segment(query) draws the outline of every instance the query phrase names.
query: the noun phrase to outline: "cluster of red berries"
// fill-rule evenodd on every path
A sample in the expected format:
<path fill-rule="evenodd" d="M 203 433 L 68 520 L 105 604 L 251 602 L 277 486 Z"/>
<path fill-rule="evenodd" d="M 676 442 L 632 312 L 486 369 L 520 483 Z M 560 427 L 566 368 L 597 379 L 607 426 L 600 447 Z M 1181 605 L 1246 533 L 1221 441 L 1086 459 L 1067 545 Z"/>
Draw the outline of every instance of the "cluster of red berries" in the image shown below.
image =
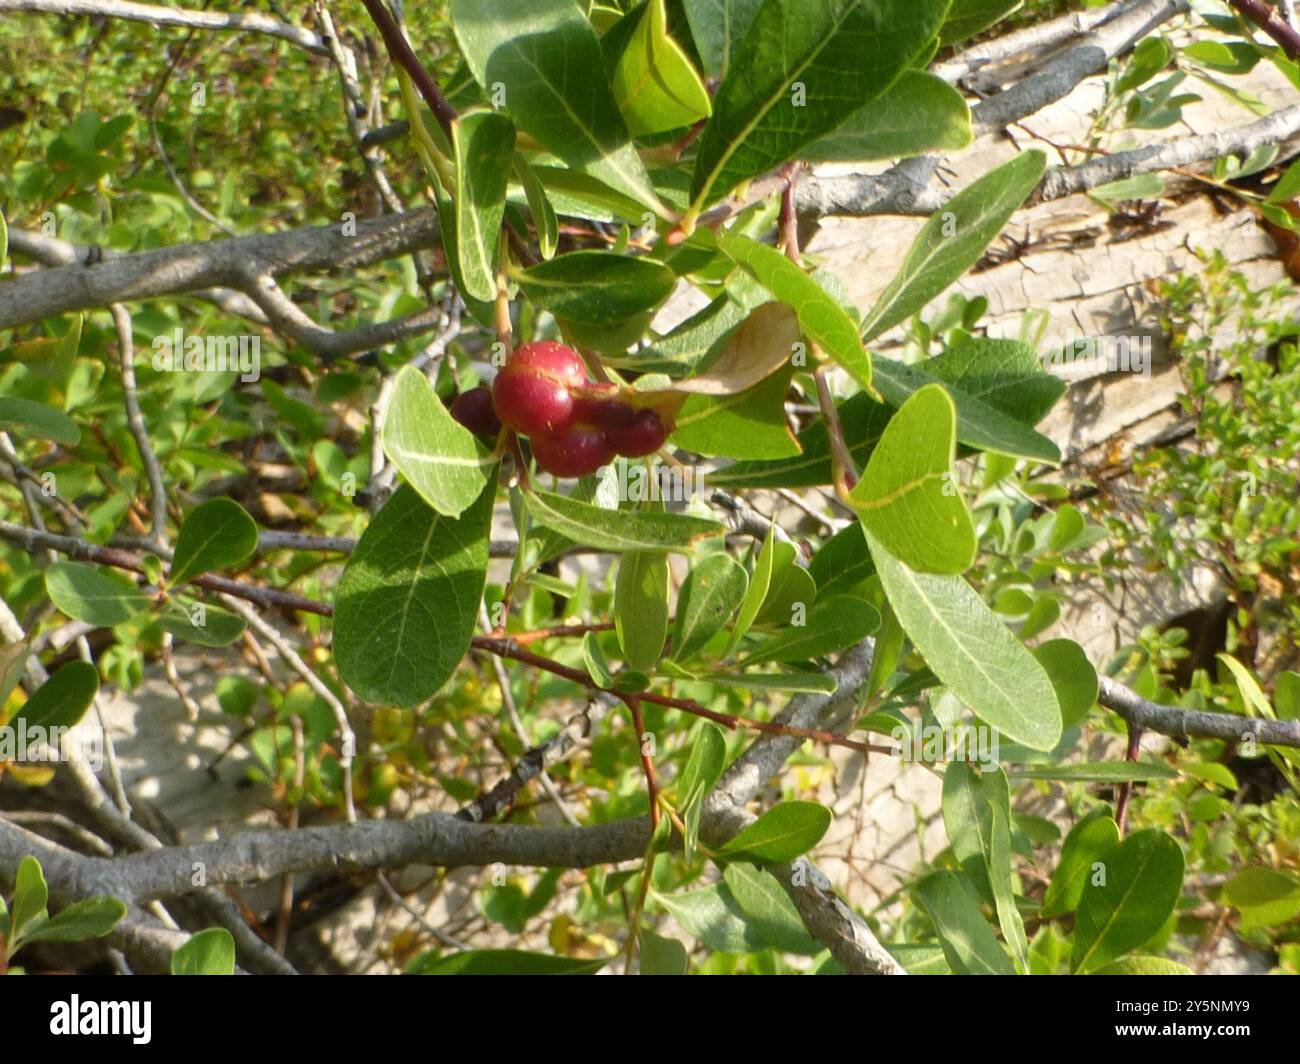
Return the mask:
<path fill-rule="evenodd" d="M 582 358 L 569 347 L 551 340 L 524 344 L 514 352 L 498 374 L 490 395 L 485 387 L 458 395 L 451 408 L 452 415 L 470 430 L 489 437 L 499 433 L 502 423 L 516 432 L 528 436 L 534 457 L 543 469 L 557 476 L 574 477 L 590 474 L 617 456 L 640 457 L 659 450 L 668 432 L 656 410 L 636 408 L 611 395 L 619 389 L 590 381 Z"/>

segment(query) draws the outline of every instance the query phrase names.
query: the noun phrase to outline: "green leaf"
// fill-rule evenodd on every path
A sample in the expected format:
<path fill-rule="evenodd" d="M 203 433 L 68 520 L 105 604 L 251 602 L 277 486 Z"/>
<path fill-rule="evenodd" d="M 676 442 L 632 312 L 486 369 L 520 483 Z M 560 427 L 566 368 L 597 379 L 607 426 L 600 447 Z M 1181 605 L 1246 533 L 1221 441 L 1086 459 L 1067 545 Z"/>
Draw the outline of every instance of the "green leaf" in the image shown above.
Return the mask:
<path fill-rule="evenodd" d="M 908 70 L 884 94 L 852 113 L 844 123 L 800 152 L 801 159 L 815 163 L 840 161 L 857 162 L 908 157 L 930 151 L 954 151 L 967 147 L 973 139 L 969 107 L 961 93 L 938 77 L 918 70 Z"/>
<path fill-rule="evenodd" d="M 852 320 L 842 306 L 815 280 L 778 251 L 735 232 L 725 232 L 719 236 L 719 244 L 723 251 L 755 278 L 772 296 L 793 308 L 806 335 L 849 373 L 864 390 L 872 392 L 872 365 Z"/>
<path fill-rule="evenodd" d="M 688 954 L 685 946 L 675 938 L 665 937 L 648 930 L 642 930 L 639 937 L 639 972 L 643 975 L 685 975 L 688 970 Z"/>
<path fill-rule="evenodd" d="M 675 416 L 671 441 L 679 448 L 709 457 L 745 457 L 769 459 L 783 458 L 799 454 L 799 445 L 790 430 L 785 405 L 795 367 L 789 366 L 743 392 L 721 397 L 690 394 Z"/>
<path fill-rule="evenodd" d="M 633 669 L 650 672 L 658 663 L 667 637 L 669 578 L 667 556 L 663 552 L 629 551 L 622 555 L 616 582 L 614 608 L 616 630 L 625 661 Z"/>
<path fill-rule="evenodd" d="M 612 85 L 616 101 L 633 136 L 645 136 L 686 127 L 709 115 L 712 109 L 708 92 L 680 45 L 669 35 L 664 0 L 649 0 L 616 67 Z"/>
<path fill-rule="evenodd" d="M 3 213 L 0 213 L 0 266 L 3 266 L 6 260 L 8 251 L 8 234 L 7 225 Z"/>
<path fill-rule="evenodd" d="M 725 764 L 726 741 L 721 729 L 709 722 L 703 720 L 697 728 L 687 761 L 676 787 L 678 811 L 684 823 L 683 848 L 687 861 L 692 860 L 696 846 L 704 799 L 714 788 Z"/>
<path fill-rule="evenodd" d="M 902 626 L 936 676 L 984 722 L 998 728 L 1003 735 L 1034 750 L 1051 751 L 1061 736 L 1061 713 L 1052 684 L 1039 663 L 986 606 L 978 594 L 961 577 L 916 573 L 891 555 L 868 531 L 866 538 L 887 597 Z"/>
<path fill-rule="evenodd" d="M 1024 426 L 1032 427 L 1042 420 L 1066 391 L 1066 383 L 1046 371 L 1033 346 L 1017 341 L 972 337 L 957 343 L 936 357 L 923 361 L 924 371 L 948 385 L 951 393 L 969 397 L 1009 416 Z"/>
<path fill-rule="evenodd" d="M 1157 956 L 1138 954 L 1134 954 L 1120 959 L 1097 970 L 1094 974 L 1101 975 L 1140 976 L 1152 975 L 1157 976 L 1183 976 L 1196 974 L 1189 968 L 1178 962 Z"/>
<path fill-rule="evenodd" d="M 1010 776 L 1020 779 L 1039 779 L 1078 782 L 1092 782 L 1115 783 L 1131 781 L 1149 781 L 1171 779 L 1178 777 L 1178 769 L 1161 763 L 1144 762 L 1104 762 L 1068 764 L 1040 767 L 1023 767 L 1011 769 Z"/>
<path fill-rule="evenodd" d="M 672 657 L 678 661 L 685 661 L 704 648 L 723 627 L 736 611 L 744 598 L 749 582 L 748 575 L 742 566 L 725 553 L 716 553 L 705 557 L 689 571 L 679 594 L 674 629 Z"/>
<path fill-rule="evenodd" d="M 79 722 L 92 703 L 99 688 L 99 672 L 93 664 L 77 660 L 63 665 L 45 681 L 18 711 L 10 722 L 10 726 L 16 726 L 19 720 L 25 721 L 27 728 L 41 727 L 47 729 L 58 727 L 70 728 Z"/>
<path fill-rule="evenodd" d="M 234 975 L 236 954 L 233 936 L 224 928 L 209 928 L 192 935 L 173 952 L 170 962 L 170 973 L 177 976 L 210 975 Z"/>
<path fill-rule="evenodd" d="M 187 515 L 180 529 L 169 574 L 171 586 L 178 586 L 206 572 L 240 565 L 255 554 L 258 542 L 258 529 L 252 518 L 238 503 L 228 498 L 215 498 L 199 505 Z"/>
<path fill-rule="evenodd" d="M 613 674 L 600 643 L 599 637 L 596 632 L 589 631 L 584 635 L 583 644 L 583 652 L 584 664 L 590 677 L 602 688 L 611 688 L 614 682 Z"/>
<path fill-rule="evenodd" d="M 745 914 L 746 922 L 769 947 L 783 952 L 808 955 L 817 953 L 824 947 L 807 932 L 792 901 L 776 878 L 768 871 L 746 862 L 730 862 L 723 869 L 724 880 L 730 893 Z"/>
<path fill-rule="evenodd" d="M 727 194 L 736 184 L 765 172 L 796 155 L 806 145 L 834 129 L 862 105 L 884 92 L 936 35 L 949 0 L 829 0 L 811 5 L 804 0 L 766 0 L 739 46 L 714 101 L 714 114 L 700 139 L 690 193 L 698 207 Z"/>
<path fill-rule="evenodd" d="M 932 385 L 915 392 L 892 418 L 876 446 L 861 479 L 851 493 L 851 502 L 865 528 L 895 557 L 915 571 L 954 574 L 965 571 L 974 561 L 977 543 L 972 517 L 957 488 L 954 470 L 956 418 L 955 405 L 941 385 Z"/>
<path fill-rule="evenodd" d="M 69 446 L 74 446 L 80 441 L 80 429 L 63 412 L 33 401 L 15 397 L 0 397 L 0 426 L 18 428 Z"/>
<path fill-rule="evenodd" d="M 682 0 L 693 38 L 709 79 L 719 79 L 724 76 L 730 65 L 733 56 L 751 25 L 764 0 Z"/>
<path fill-rule="evenodd" d="M 966 762 L 952 762 L 944 772 L 942 791 L 942 816 L 953 854 L 964 866 L 973 860 L 978 865 L 984 864 L 992 850 L 993 809 L 1009 791 L 1005 775 L 1000 771 L 981 774 Z"/>
<path fill-rule="evenodd" d="M 1183 851 L 1172 837 L 1156 828 L 1136 831 L 1101 858 L 1105 874 L 1105 884 L 1097 884 L 1092 876 L 1086 881 L 1076 913 L 1071 970 L 1076 973 L 1092 973 L 1146 942 L 1164 925 L 1174 908 L 1181 889 L 1184 867 Z"/>
<path fill-rule="evenodd" d="M 824 420 L 818 418 L 798 434 L 798 444 L 804 452 L 800 456 L 778 461 L 754 461 L 740 462 L 710 475 L 709 483 L 719 487 L 746 488 L 775 487 L 805 487 L 830 484 L 832 472 L 829 442 Z M 845 442 L 859 467 L 866 462 L 893 414 L 892 408 L 876 401 L 863 392 L 840 404 L 838 411 Z"/>
<path fill-rule="evenodd" d="M 455 166 L 456 251 L 459 263 L 459 277 L 466 295 L 485 301 L 496 298 L 502 223 L 508 178 L 514 153 L 515 132 L 513 124 L 504 114 L 490 111 L 479 111 L 459 116 L 452 125 Z"/>
<path fill-rule="evenodd" d="M 1254 867 L 1240 870 L 1225 886 L 1220 900 L 1241 912 L 1240 928 L 1244 931 L 1286 924 L 1300 914 L 1300 878 L 1268 868 Z"/>
<path fill-rule="evenodd" d="M 804 625 L 789 624 L 776 635 L 757 646 L 744 660 L 747 665 L 766 661 L 787 662 L 804 660 L 829 654 L 853 645 L 872 633 L 880 626 L 880 614 L 871 603 L 857 596 L 840 595 L 816 601 L 807 612 Z"/>
<path fill-rule="evenodd" d="M 414 975 L 593 975 L 608 963 L 605 959 L 583 960 L 553 955 L 506 949 L 464 951 L 441 957 L 435 956 L 433 952 L 422 954 L 407 966 L 406 973 Z"/>
<path fill-rule="evenodd" d="M 496 460 L 468 429 L 458 423 L 438 398 L 427 378 L 414 366 L 406 366 L 398 373 L 382 430 L 382 443 L 386 454 L 424 501 L 438 513 L 448 517 L 457 517 L 481 497 L 485 485 L 495 477 Z"/>
<path fill-rule="evenodd" d="M 546 492 L 534 492 L 527 496 L 528 509 L 536 522 L 571 539 L 606 551 L 619 552 L 639 550 L 687 553 L 696 539 L 721 533 L 724 527 L 715 521 L 664 512 L 607 510 L 573 498 Z"/>
<path fill-rule="evenodd" d="M 832 820 L 831 810 L 815 802 L 799 801 L 785 801 L 774 806 L 725 844 L 719 852 L 724 855 L 769 863 L 788 862 L 805 853 L 817 844 L 826 833 Z"/>
<path fill-rule="evenodd" d="M 432 696 L 453 673 L 470 645 L 486 578 L 489 533 L 495 494 L 495 480 L 488 482 L 476 503 L 457 519 L 435 514 L 409 485 L 399 489 L 372 520 L 349 559 L 336 591 L 334 622 L 334 654 L 342 679 L 364 700 L 410 707 Z"/>
<path fill-rule="evenodd" d="M 710 673 L 701 678 L 711 683 L 723 686 L 764 691 L 779 691 L 797 693 L 811 693 L 832 694 L 838 687 L 838 682 L 833 676 L 817 672 L 792 671 L 775 673 L 750 671 L 741 673 Z"/>
<path fill-rule="evenodd" d="M 514 277 L 530 300 L 558 317 L 581 324 L 605 326 L 622 322 L 656 306 L 670 295 L 676 283 L 675 275 L 664 265 L 651 259 L 634 257 L 610 251 L 580 250 L 567 253 L 515 273 Z"/>
<path fill-rule="evenodd" d="M 951 385 L 948 390 L 956 409 L 958 441 L 976 449 L 1054 464 L 1060 463 L 1060 453 L 1055 444 L 1023 421 Z M 900 408 L 913 393 L 935 382 L 937 378 L 919 366 L 905 365 L 877 355 L 873 360 L 874 379 L 878 390 L 891 405 Z"/>
<path fill-rule="evenodd" d="M 1091 811 L 1074 825 L 1064 841 L 1058 863 L 1044 897 L 1040 914 L 1046 919 L 1075 911 L 1095 864 L 1119 843 L 1119 830 L 1108 806 L 1099 806 Z"/>
<path fill-rule="evenodd" d="M 720 883 L 692 891 L 670 895 L 655 895 L 655 899 L 682 928 L 701 942 L 707 949 L 730 953 L 747 953 L 763 949 L 766 943 L 747 921 L 743 911 L 727 889 Z"/>
<path fill-rule="evenodd" d="M 868 549 L 862 524 L 855 522 L 847 525 L 823 544 L 812 557 L 807 570 L 816 584 L 819 596 L 833 593 L 850 593 L 876 572 Z"/>
<path fill-rule="evenodd" d="M 1073 640 L 1062 638 L 1044 642 L 1031 651 L 1051 680 L 1061 709 L 1063 730 L 1067 730 L 1084 719 L 1097 700 L 1099 687 L 1096 671 L 1079 644 Z"/>
<path fill-rule="evenodd" d="M 39 923 L 23 936 L 24 946 L 36 942 L 79 942 L 108 935 L 127 914 L 126 905 L 118 898 L 100 896 L 81 900 L 66 907 L 49 919 Z"/>
<path fill-rule="evenodd" d="M 555 255 L 558 239 L 558 220 L 554 209 L 536 172 L 521 153 L 515 152 L 513 156 L 513 166 L 523 188 L 532 217 L 540 250 L 543 258 L 549 260 Z"/>
<path fill-rule="evenodd" d="M 1300 195 L 1300 159 L 1291 164 L 1270 191 L 1266 199 L 1266 203 L 1273 204 L 1282 204 Z"/>
<path fill-rule="evenodd" d="M 1013 213 L 1036 187 L 1045 169 L 1046 157 L 1040 150 L 1026 151 L 968 186 L 931 217 L 915 239 L 901 269 L 868 314 L 862 331 L 868 341 L 912 316 L 974 264 Z"/>
<path fill-rule="evenodd" d="M 522 6 L 515 0 L 452 0 L 451 22 L 468 65 L 489 96 L 502 90 L 506 109 L 522 127 L 568 165 L 591 176 L 657 212 L 666 213 L 631 142 L 605 77 L 601 46 L 592 27 L 572 0 L 533 0 Z"/>
<path fill-rule="evenodd" d="M 74 562 L 54 562 L 45 571 L 46 589 L 56 607 L 71 618 L 102 627 L 110 627 L 130 619 L 147 607 L 149 598 L 128 577 L 113 570 Z"/>
<path fill-rule="evenodd" d="M 954 973 L 1009 975 L 1015 974 L 1015 967 L 979 910 L 978 897 L 966 877 L 952 872 L 941 871 L 929 874 L 912 889 L 917 899 L 934 924 L 949 965 Z"/>
<path fill-rule="evenodd" d="M 20 860 L 15 877 L 15 884 L 10 917 L 10 932 L 6 944 L 12 952 L 13 944 L 26 937 L 27 933 L 47 918 L 48 889 L 39 863 L 35 857 L 25 856 Z"/>
<path fill-rule="evenodd" d="M 775 523 L 772 522 L 755 561 L 749 584 L 741 603 L 726 654 L 730 655 L 751 626 L 761 607 L 771 586 L 776 554 Z"/>
<path fill-rule="evenodd" d="M 992 826 L 991 849 L 988 855 L 988 871 L 1000 927 L 1005 941 L 1010 947 L 1019 972 L 1026 973 L 1029 967 L 1028 942 L 1023 922 L 1016 904 L 1013 887 L 1013 871 L 1011 857 L 1009 798 L 1006 802 L 999 800 L 992 805 Z M 999 768 L 997 775 L 1003 776 Z M 1003 787 L 1007 786 L 1003 777 Z"/>
<path fill-rule="evenodd" d="M 159 618 L 162 628 L 177 638 L 200 646 L 213 647 L 227 646 L 242 636 L 247 626 L 243 618 L 214 605 L 204 604 L 201 610 L 195 610 L 194 604 L 172 601 Z"/>
<path fill-rule="evenodd" d="M 940 45 L 950 45 L 967 39 L 987 28 L 1022 6 L 1023 0 L 954 0 L 943 23 L 940 34 Z"/>

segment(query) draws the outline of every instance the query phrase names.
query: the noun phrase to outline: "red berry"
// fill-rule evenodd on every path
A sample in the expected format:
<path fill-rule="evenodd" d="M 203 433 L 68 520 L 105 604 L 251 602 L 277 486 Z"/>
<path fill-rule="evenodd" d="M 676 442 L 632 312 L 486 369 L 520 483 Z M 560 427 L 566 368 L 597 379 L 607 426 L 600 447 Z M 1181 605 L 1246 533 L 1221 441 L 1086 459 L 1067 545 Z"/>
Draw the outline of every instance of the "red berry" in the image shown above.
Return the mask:
<path fill-rule="evenodd" d="M 607 432 L 609 444 L 617 454 L 627 457 L 640 457 L 654 453 L 661 448 L 667 436 L 667 431 L 658 413 L 652 409 L 641 409 L 626 425 L 610 428 Z"/>
<path fill-rule="evenodd" d="M 578 425 L 558 434 L 542 434 L 533 436 L 530 441 L 533 454 L 542 469 L 557 476 L 566 477 L 576 477 L 588 475 L 613 460 L 614 454 L 604 431 L 596 428 Z"/>
<path fill-rule="evenodd" d="M 450 408 L 450 412 L 453 418 L 476 435 L 495 439 L 503 425 L 497 416 L 493 407 L 492 392 L 485 386 L 480 386 L 455 396 Z"/>
<path fill-rule="evenodd" d="M 523 345 L 515 351 L 497 376 L 493 389 L 494 408 L 501 421 L 517 432 L 527 435 L 562 432 L 572 423 L 574 402 L 570 389 L 586 384 L 586 368 L 580 356 L 570 348 L 552 341 L 543 341 Z"/>
<path fill-rule="evenodd" d="M 620 401 L 613 399 L 580 397 L 574 400 L 574 423 L 594 426 L 606 429 L 619 428 L 629 426 L 636 416 L 635 409 Z"/>

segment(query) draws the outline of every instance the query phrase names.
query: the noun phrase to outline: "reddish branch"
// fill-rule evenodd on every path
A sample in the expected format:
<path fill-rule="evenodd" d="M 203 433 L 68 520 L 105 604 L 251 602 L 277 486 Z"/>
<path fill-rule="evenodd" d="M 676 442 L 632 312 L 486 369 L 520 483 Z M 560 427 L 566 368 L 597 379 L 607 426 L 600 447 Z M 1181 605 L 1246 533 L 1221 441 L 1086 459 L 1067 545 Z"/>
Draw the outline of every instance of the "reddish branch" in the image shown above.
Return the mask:
<path fill-rule="evenodd" d="M 404 69 L 410 77 L 449 138 L 452 136 L 452 123 L 458 114 L 443 95 L 437 84 L 415 54 L 401 29 L 390 13 L 382 0 L 363 0 L 364 5 L 381 34 L 390 57 Z"/>
<path fill-rule="evenodd" d="M 1300 58 L 1300 31 L 1288 24 L 1282 17 L 1278 9 L 1269 5 L 1262 0 L 1228 0 L 1231 6 L 1246 18 L 1257 25 L 1278 43 L 1290 59 Z"/>

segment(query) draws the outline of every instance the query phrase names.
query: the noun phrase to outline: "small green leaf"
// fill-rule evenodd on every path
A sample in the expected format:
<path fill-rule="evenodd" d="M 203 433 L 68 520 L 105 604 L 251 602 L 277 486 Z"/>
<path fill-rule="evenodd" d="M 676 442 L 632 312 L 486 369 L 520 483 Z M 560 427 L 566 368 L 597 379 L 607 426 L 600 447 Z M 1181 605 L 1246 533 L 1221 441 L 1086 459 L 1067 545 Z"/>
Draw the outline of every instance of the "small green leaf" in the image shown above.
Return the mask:
<path fill-rule="evenodd" d="M 207 604 L 198 604 L 173 600 L 160 616 L 159 622 L 163 629 L 177 638 L 200 646 L 213 647 L 227 646 L 241 637 L 247 626 L 243 618 L 219 607 Z"/>
<path fill-rule="evenodd" d="M 456 250 L 459 262 L 459 276 L 466 295 L 485 301 L 496 298 L 501 231 L 508 177 L 514 152 L 515 132 L 513 124 L 506 115 L 491 111 L 478 111 L 458 116 L 452 125 L 455 166 Z"/>
<path fill-rule="evenodd" d="M 359 696 L 369 701 L 410 707 L 433 695 L 456 669 L 470 644 L 486 579 L 489 531 L 495 495 L 494 479 L 485 486 L 478 500 L 457 519 L 435 514 L 409 485 L 401 487 L 374 517 L 347 562 L 335 596 L 334 653 L 341 677 Z"/>
<path fill-rule="evenodd" d="M 614 605 L 616 630 L 625 661 L 633 669 L 650 671 L 658 664 L 667 635 L 669 578 L 667 556 L 662 552 L 627 551 L 622 555 L 616 582 Z"/>
<path fill-rule="evenodd" d="M 1186 976 L 1196 974 L 1185 965 L 1162 957 L 1134 953 L 1096 970 L 1095 975 L 1144 976 L 1149 975 L 1160 976 Z"/>
<path fill-rule="evenodd" d="M 496 460 L 468 429 L 458 423 L 438 398 L 427 378 L 416 368 L 407 365 L 398 373 L 382 430 L 383 450 L 423 500 L 438 513 L 448 517 L 456 518 L 481 497 L 484 487 L 495 475 Z"/>
<path fill-rule="evenodd" d="M 915 314 L 976 262 L 1010 217 L 1036 187 L 1044 171 L 1047 157 L 1040 151 L 1030 149 L 971 184 L 935 213 L 926 223 L 914 241 L 902 267 L 867 316 L 863 329 L 863 338 L 870 340 Z"/>
<path fill-rule="evenodd" d="M 1022 6 L 1023 0 L 953 0 L 942 26 L 940 34 L 940 44 L 950 45 L 967 39 L 988 28 Z"/>
<path fill-rule="evenodd" d="M 99 688 L 99 672 L 93 664 L 82 661 L 72 661 L 62 666 L 45 681 L 18 711 L 10 722 L 12 726 L 22 719 L 28 729 L 39 727 L 47 729 L 58 727 L 70 728 L 79 722 L 92 703 Z"/>
<path fill-rule="evenodd" d="M 805 853 L 818 843 L 829 828 L 832 818 L 831 810 L 815 802 L 799 801 L 786 801 L 776 805 L 730 840 L 720 851 L 724 855 L 771 863 L 788 862 Z"/>
<path fill-rule="evenodd" d="M 1003 735 L 1034 750 L 1049 751 L 1058 743 L 1062 730 L 1060 710 L 1052 684 L 1040 664 L 987 607 L 977 593 L 961 577 L 916 573 L 891 555 L 868 531 L 865 535 L 887 597 L 903 628 L 936 676 L 983 721 L 999 729 Z"/>
<path fill-rule="evenodd" d="M 584 635 L 583 644 L 583 651 L 584 663 L 590 677 L 602 688 L 611 688 L 614 682 L 613 674 L 600 643 L 599 637 L 596 632 L 589 631 Z"/>
<path fill-rule="evenodd" d="M 558 239 L 558 220 L 554 209 L 536 172 L 523 155 L 516 151 L 513 157 L 513 166 L 524 190 L 539 246 L 543 259 L 549 260 L 555 255 Z"/>
<path fill-rule="evenodd" d="M 515 273 L 514 277 L 530 300 L 560 318 L 582 324 L 608 327 L 654 308 L 670 295 L 677 279 L 671 270 L 654 260 L 599 250 L 579 250 L 567 253 Z"/>
<path fill-rule="evenodd" d="M 170 583 L 176 587 L 206 572 L 239 566 L 255 553 L 258 542 L 258 529 L 252 518 L 238 503 L 228 498 L 215 498 L 201 504 L 188 514 L 180 529 L 170 571 Z"/>
<path fill-rule="evenodd" d="M 52 917 L 40 923 L 23 937 L 25 946 L 35 942 L 79 942 L 108 935 L 119 922 L 126 917 L 127 910 L 125 904 L 117 898 L 101 896 L 81 900 L 66 907 Z"/>
<path fill-rule="evenodd" d="M 866 600 L 855 596 L 842 595 L 816 601 L 807 611 L 804 625 L 789 624 L 774 636 L 757 646 L 743 661 L 748 664 L 770 661 L 782 662 L 799 661 L 830 654 L 855 644 L 876 630 L 881 622 L 879 612 Z"/>
<path fill-rule="evenodd" d="M 806 930 L 792 901 L 776 878 L 768 871 L 746 862 L 728 862 L 723 871 L 726 887 L 745 915 L 746 922 L 769 947 L 784 952 L 809 955 L 819 952 L 824 947 Z"/>
<path fill-rule="evenodd" d="M 808 693 L 831 694 L 837 690 L 838 683 L 834 676 L 817 672 L 792 671 L 775 673 L 750 671 L 739 673 L 710 673 L 701 678 L 711 683 L 727 687 L 764 691 L 778 691 L 794 693 Z"/>
<path fill-rule="evenodd" d="M 6 944 L 12 952 L 15 945 L 47 918 L 48 889 L 39 863 L 35 857 L 25 856 L 19 863 L 15 877 L 15 886 L 10 917 L 10 933 Z"/>
<path fill-rule="evenodd" d="M 746 953 L 764 949 L 765 942 L 747 921 L 743 910 L 722 883 L 713 885 L 692 891 L 670 895 L 655 895 L 655 899 L 681 927 L 701 942 L 707 949 L 730 953 Z"/>
<path fill-rule="evenodd" d="M 915 392 L 892 418 L 876 446 L 862 478 L 850 495 L 863 526 L 896 558 L 915 571 L 954 574 L 965 571 L 974 561 L 977 543 L 972 517 L 958 490 L 954 471 L 956 414 L 952 400 L 942 386 L 932 385 Z"/>
<path fill-rule="evenodd" d="M 1240 928 L 1244 931 L 1286 924 L 1300 914 L 1300 877 L 1264 867 L 1250 867 L 1237 872 L 1223 889 L 1222 901 L 1241 912 Z"/>
<path fill-rule="evenodd" d="M 688 955 L 685 946 L 677 939 L 661 936 L 649 930 L 642 930 L 639 939 L 639 970 L 641 975 L 685 975 L 688 969 Z"/>
<path fill-rule="evenodd" d="M 46 588 L 55 606 L 69 617 L 102 627 L 110 627 L 130 619 L 147 607 L 149 598 L 127 577 L 113 570 L 74 562 L 54 562 L 45 571 Z"/>
<path fill-rule="evenodd" d="M 452 0 L 451 23 L 468 64 L 480 86 L 495 99 L 497 95 L 520 126 L 566 163 L 659 213 L 664 209 L 632 144 L 605 75 L 601 46 L 592 26 L 572 0 L 532 0 L 524 6 L 513 0 Z"/>
<path fill-rule="evenodd" d="M 916 898 L 934 924 L 950 967 L 955 973 L 1009 975 L 1015 974 L 1015 967 L 981 913 L 977 894 L 966 877 L 953 872 L 939 871 L 926 876 L 913 889 Z"/>
<path fill-rule="evenodd" d="M 830 133 L 800 151 L 800 158 L 815 163 L 840 161 L 859 162 L 908 157 L 930 151 L 954 151 L 967 147 L 973 139 L 970 111 L 962 93 L 936 76 L 917 69 L 905 72 L 887 92 L 852 113 L 846 121 Z"/>
<path fill-rule="evenodd" d="M 727 650 L 727 656 L 733 651 L 750 627 L 762 606 L 771 585 L 776 553 L 775 523 L 772 522 L 755 561 L 753 571 L 749 579 L 749 585 L 741 602 Z"/>
<path fill-rule="evenodd" d="M 1097 700 L 1099 687 L 1096 671 L 1079 644 L 1073 640 L 1062 638 L 1045 642 L 1031 650 L 1051 681 L 1061 708 L 1063 730 L 1067 730 L 1084 719 Z"/>
<path fill-rule="evenodd" d="M 1087 879 L 1076 913 L 1071 970 L 1076 973 L 1092 973 L 1146 942 L 1163 926 L 1173 910 L 1182 886 L 1184 860 L 1181 848 L 1171 836 L 1157 829 L 1144 829 L 1133 833 L 1101 858 L 1106 882 L 1099 884 L 1093 876 Z"/>
<path fill-rule="evenodd" d="M 1018 779 L 1041 779 L 1080 782 L 1092 782 L 1115 783 L 1131 781 L 1148 781 L 1172 779 L 1178 777 L 1178 770 L 1171 766 L 1156 762 L 1119 762 L 1078 763 L 1037 767 L 1032 766 L 1015 768 L 1009 771 L 1011 776 Z"/>
<path fill-rule="evenodd" d="M 1119 830 L 1108 806 L 1098 806 L 1077 822 L 1065 838 L 1057 865 L 1043 900 L 1041 915 L 1045 918 L 1055 917 L 1074 911 L 1097 862 L 1119 843 Z"/>
<path fill-rule="evenodd" d="M 715 521 L 664 512 L 607 510 L 570 497 L 546 492 L 533 492 L 527 498 L 529 510 L 538 524 L 551 529 L 573 540 L 604 550 L 618 552 L 635 550 L 689 552 L 695 539 L 723 532 L 723 526 Z"/>
<path fill-rule="evenodd" d="M 704 558 L 690 570 L 678 596 L 673 641 L 673 659 L 684 662 L 704 648 L 731 618 L 744 598 L 750 580 L 743 567 L 726 553 L 716 553 Z"/>
<path fill-rule="evenodd" d="M 0 426 L 9 427 L 13 426 L 65 445 L 74 446 L 80 441 L 80 430 L 73 421 L 60 411 L 30 400 L 14 397 L 0 397 Z"/>
<path fill-rule="evenodd" d="M 680 45 L 669 35 L 664 0 L 649 0 L 616 66 L 612 86 L 617 103 L 633 136 L 645 136 L 686 127 L 709 115 L 712 109 L 708 92 Z"/>
<path fill-rule="evenodd" d="M 725 763 L 726 743 L 721 729 L 707 721 L 702 721 L 696 731 L 688 759 L 676 786 L 678 810 L 685 824 L 684 849 L 687 860 L 692 860 L 698 835 L 699 821 L 704 799 L 712 790 L 721 774 Z"/>
<path fill-rule="evenodd" d="M 721 79 L 728 69 L 732 58 L 752 23 L 763 0 L 682 0 L 693 39 L 699 52 L 708 78 Z"/>
<path fill-rule="evenodd" d="M 719 244 L 723 251 L 754 277 L 772 296 L 793 308 L 806 335 L 849 373 L 864 391 L 872 392 L 872 365 L 852 320 L 842 306 L 815 280 L 777 250 L 734 232 L 725 232 L 719 236 Z"/>
<path fill-rule="evenodd" d="M 234 975 L 236 954 L 233 936 L 224 928 L 209 928 L 190 936 L 188 940 L 175 950 L 170 961 L 170 971 L 172 975 Z"/>

